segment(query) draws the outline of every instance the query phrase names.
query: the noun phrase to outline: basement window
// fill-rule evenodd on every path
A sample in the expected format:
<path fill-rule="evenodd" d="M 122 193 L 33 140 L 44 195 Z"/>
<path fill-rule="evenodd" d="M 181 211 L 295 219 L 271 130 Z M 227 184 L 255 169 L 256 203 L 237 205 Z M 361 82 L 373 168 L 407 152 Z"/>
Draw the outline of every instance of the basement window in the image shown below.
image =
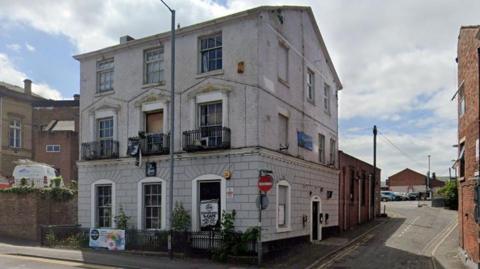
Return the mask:
<path fill-rule="evenodd" d="M 61 146 L 59 145 L 46 145 L 46 152 L 54 153 L 55 152 L 60 152 Z"/>

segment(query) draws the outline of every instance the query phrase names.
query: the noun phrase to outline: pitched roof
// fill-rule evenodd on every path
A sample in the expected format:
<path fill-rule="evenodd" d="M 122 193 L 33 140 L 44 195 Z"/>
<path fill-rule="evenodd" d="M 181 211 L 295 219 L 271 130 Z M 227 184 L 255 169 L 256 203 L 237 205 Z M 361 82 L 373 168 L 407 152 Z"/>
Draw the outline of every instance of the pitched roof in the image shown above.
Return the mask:
<path fill-rule="evenodd" d="M 314 30 L 318 38 L 322 49 L 325 55 L 328 65 L 331 70 L 339 89 L 344 88 L 337 73 L 320 32 L 318 25 L 316 21 L 311 7 L 307 6 L 294 6 L 284 5 L 282 6 L 261 6 L 225 16 L 180 28 L 175 31 L 177 35 L 185 34 L 208 26 L 231 21 L 237 19 L 261 12 L 266 11 L 275 11 L 280 9 L 306 11 L 312 21 L 314 28 Z M 72 56 L 77 60 L 104 53 L 117 50 L 150 41 L 162 38 L 168 38 L 170 35 L 170 31 L 132 40 L 122 44 L 115 45 L 94 51 Z"/>
<path fill-rule="evenodd" d="M 44 100 L 39 100 L 32 103 L 32 106 L 35 107 L 72 107 L 79 106 L 79 100 L 58 100 L 46 99 Z"/>
<path fill-rule="evenodd" d="M 53 120 L 49 122 L 49 124 L 44 127 L 43 127 L 42 131 L 50 132 L 69 131 L 75 131 L 75 121 L 73 120 Z"/>
<path fill-rule="evenodd" d="M 0 82 L 0 89 L 4 89 L 9 90 L 13 92 L 21 94 L 26 95 L 25 93 L 25 89 L 21 87 L 11 84 L 1 81 Z M 32 96 L 40 98 L 44 99 L 43 98 L 43 97 L 39 95 L 32 92 Z"/>

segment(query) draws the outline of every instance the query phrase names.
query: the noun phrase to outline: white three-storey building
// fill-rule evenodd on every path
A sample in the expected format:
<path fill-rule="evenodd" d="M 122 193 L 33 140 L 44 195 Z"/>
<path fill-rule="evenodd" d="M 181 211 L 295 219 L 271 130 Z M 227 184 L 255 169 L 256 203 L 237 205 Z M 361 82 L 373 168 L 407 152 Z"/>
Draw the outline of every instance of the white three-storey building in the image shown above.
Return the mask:
<path fill-rule="evenodd" d="M 320 241 L 323 233 L 338 226 L 338 198 L 339 187 L 337 161 L 338 129 L 338 92 L 342 87 L 310 7 L 279 6 L 256 8 L 217 19 L 178 29 L 176 43 L 175 149 L 174 200 L 182 203 L 192 216 L 191 230 L 205 230 L 217 225 L 223 211 L 237 211 L 236 228 L 241 230 L 258 225 L 258 210 L 256 205 L 259 169 L 273 170 L 274 186 L 268 194 L 269 206 L 263 211 L 262 226 L 262 242 L 302 237 Z M 114 218 L 121 206 L 131 219 L 130 225 L 142 229 L 167 229 L 169 221 L 168 203 L 169 169 L 170 44 L 170 32 L 138 39 L 123 36 L 119 45 L 75 56 L 80 63 L 81 159 L 78 163 L 79 183 L 78 221 L 85 227 L 114 227 Z M 141 167 L 137 166 L 138 159 L 130 156 L 129 140 L 133 145 L 138 141 L 142 150 Z M 205 219 L 202 210 L 207 206 L 219 215 L 211 219 Z"/>

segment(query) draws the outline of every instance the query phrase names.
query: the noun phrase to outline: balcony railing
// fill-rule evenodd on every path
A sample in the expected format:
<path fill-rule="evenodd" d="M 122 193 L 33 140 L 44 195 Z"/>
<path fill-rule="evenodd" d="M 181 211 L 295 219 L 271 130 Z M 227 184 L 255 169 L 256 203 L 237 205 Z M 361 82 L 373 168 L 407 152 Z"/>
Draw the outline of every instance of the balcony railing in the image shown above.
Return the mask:
<path fill-rule="evenodd" d="M 230 148 L 230 141 L 231 133 L 229 128 L 225 127 L 217 126 L 211 127 L 201 127 L 197 130 L 183 131 L 183 149 L 188 152 L 197 151 L 219 149 L 225 149 Z"/>
<path fill-rule="evenodd" d="M 119 142 L 114 140 L 99 140 L 101 141 L 96 141 L 84 143 L 83 142 L 81 146 L 82 160 L 91 160 L 106 159 L 110 159 L 119 158 Z"/>
<path fill-rule="evenodd" d="M 160 155 L 169 153 L 170 137 L 168 134 L 156 133 L 147 133 L 141 138 L 135 137 L 129 138 L 129 147 L 132 142 L 136 141 L 140 144 L 142 155 Z"/>

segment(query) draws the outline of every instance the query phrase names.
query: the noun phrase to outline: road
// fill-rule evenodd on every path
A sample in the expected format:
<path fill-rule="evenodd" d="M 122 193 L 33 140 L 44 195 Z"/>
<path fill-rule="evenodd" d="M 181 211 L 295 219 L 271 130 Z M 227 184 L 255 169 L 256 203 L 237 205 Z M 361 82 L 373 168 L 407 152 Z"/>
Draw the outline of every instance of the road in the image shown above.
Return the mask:
<path fill-rule="evenodd" d="M 390 269 L 401 268 L 430 268 L 439 269 L 443 266 L 432 262 L 432 254 L 436 257 L 443 249 L 447 239 L 456 251 L 455 235 L 457 223 L 457 212 L 438 208 L 432 208 L 427 206 L 419 207 L 416 201 L 407 201 L 405 202 L 390 202 L 382 203 L 382 212 L 385 205 L 386 211 L 391 219 L 365 235 L 359 241 L 336 254 L 333 258 L 317 267 L 318 269 L 323 268 L 345 269 L 350 268 L 386 268 Z M 447 265 L 451 269 L 463 267 L 455 263 Z"/>
<path fill-rule="evenodd" d="M 117 267 L 112 267 L 93 265 L 77 262 L 64 261 L 58 260 L 41 258 L 25 256 L 11 255 L 4 254 L 0 254 L 0 268 L 5 269 L 69 269 L 75 268 L 94 269 L 114 269 Z"/>

